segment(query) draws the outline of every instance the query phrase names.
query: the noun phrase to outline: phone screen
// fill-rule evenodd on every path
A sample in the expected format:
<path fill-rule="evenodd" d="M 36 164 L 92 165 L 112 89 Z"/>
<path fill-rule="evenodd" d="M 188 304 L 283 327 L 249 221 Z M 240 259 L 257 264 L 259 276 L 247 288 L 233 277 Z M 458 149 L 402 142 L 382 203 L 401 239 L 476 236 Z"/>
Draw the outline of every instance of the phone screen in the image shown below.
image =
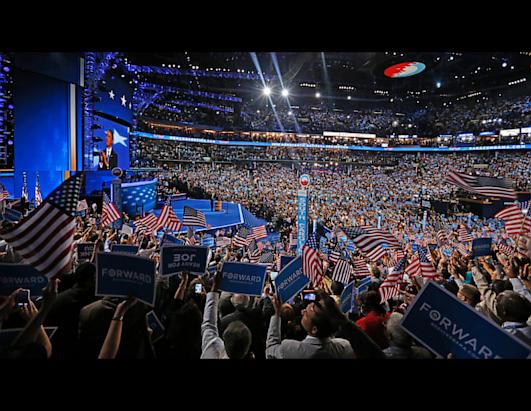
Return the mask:
<path fill-rule="evenodd" d="M 304 299 L 310 301 L 315 301 L 316 297 L 315 293 L 305 293 L 304 295 Z"/>
<path fill-rule="evenodd" d="M 21 290 L 16 296 L 16 304 L 20 306 L 29 303 L 30 294 L 30 290 Z"/>
<path fill-rule="evenodd" d="M 195 284 L 195 293 L 200 294 L 202 291 L 202 285 L 200 284 Z"/>

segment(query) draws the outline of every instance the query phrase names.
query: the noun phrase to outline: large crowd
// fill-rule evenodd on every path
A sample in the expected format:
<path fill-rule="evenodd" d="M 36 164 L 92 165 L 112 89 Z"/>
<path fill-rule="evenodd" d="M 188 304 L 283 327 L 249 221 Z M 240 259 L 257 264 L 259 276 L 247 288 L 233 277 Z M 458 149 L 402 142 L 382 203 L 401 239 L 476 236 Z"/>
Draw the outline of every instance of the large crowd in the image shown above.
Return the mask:
<path fill-rule="evenodd" d="M 94 243 L 94 252 L 89 261 L 81 261 L 74 251 L 71 273 L 49 280 L 42 298 L 21 306 L 16 304 L 18 290 L 0 300 L 1 329 L 23 328 L 14 340 L 0 348 L 2 358 L 102 359 L 119 358 L 195 359 L 204 358 L 258 359 L 291 358 L 435 358 L 434 354 L 404 331 L 400 324 L 405 311 L 424 284 L 424 279 L 404 276 L 399 295 L 382 302 L 378 290 L 393 266 L 388 255 L 372 262 L 357 248 L 352 258 L 364 258 L 371 280 L 368 289 L 357 297 L 358 312 L 342 313 L 338 304 L 345 284 L 331 280 L 335 265 L 327 253 L 320 250 L 326 276 L 315 291 L 316 301 L 309 301 L 298 295 L 291 302 L 280 304 L 271 285 L 272 273 L 277 272 L 281 255 L 295 255 L 291 243 L 295 230 L 297 177 L 302 171 L 311 174 L 309 218 L 334 233 L 343 228 L 363 225 L 378 226 L 394 235 L 408 256 L 413 254 L 413 244 L 437 243 L 436 231 L 444 226 L 453 240 L 458 227 L 466 226 L 473 237 L 493 237 L 495 246 L 492 258 L 475 259 L 457 247 L 447 256 L 440 247 L 430 251 L 437 283 L 526 344 L 531 344 L 531 279 L 530 275 L 531 237 L 509 238 L 501 220 L 460 214 L 444 215 L 429 211 L 424 223 L 421 201 L 426 198 L 453 198 L 457 189 L 442 180 L 450 170 L 511 179 L 518 188 L 528 187 L 531 179 L 531 156 L 528 152 L 498 154 L 399 155 L 392 166 L 361 165 L 357 167 L 324 169 L 292 167 L 278 164 L 260 164 L 251 170 L 236 164 L 197 164 L 150 172 L 159 179 L 164 194 L 185 190 L 222 200 L 238 202 L 269 222 L 267 231 L 279 233 L 278 239 L 264 239 L 262 252 L 273 252 L 275 261 L 260 297 L 220 292 L 220 267 L 224 261 L 250 262 L 248 251 L 231 245 L 214 247 L 210 269 L 201 277 L 184 272 L 171 277 L 157 277 L 155 307 L 150 307 L 134 298 L 95 297 L 96 251 L 110 251 L 113 243 L 139 245 L 138 255 L 160 262 L 161 239 L 152 234 L 126 234 L 121 230 L 97 226 L 102 210 L 97 206 L 77 218 L 75 243 Z M 4 263 L 20 263 L 22 258 L 3 240 L 0 244 L 0 260 Z M 165 327 L 162 335 L 155 339 L 145 317 L 152 309 Z M 332 235 L 326 237 L 326 250 L 335 250 L 341 241 Z M 234 237 L 236 228 L 209 233 L 215 237 Z M 59 327 L 50 339 L 42 326 Z M 499 244 L 515 247 L 513 255 L 506 255 Z M 124 222 L 130 224 L 133 218 L 124 214 Z M 197 233 L 199 242 L 206 233 Z M 486 163 L 486 168 L 473 167 Z"/>
<path fill-rule="evenodd" d="M 142 115 L 146 118 L 188 125 L 212 126 L 236 132 L 230 139 L 247 139 L 240 132 L 270 132 L 283 134 L 277 138 L 283 141 L 291 141 L 296 138 L 285 133 L 317 135 L 321 136 L 326 131 L 367 133 L 385 137 L 403 135 L 413 135 L 429 137 L 436 137 L 443 134 L 473 133 L 477 136 L 481 132 L 526 127 L 531 124 L 531 97 L 526 96 L 513 98 L 492 97 L 488 100 L 468 100 L 447 104 L 443 107 L 401 110 L 360 108 L 350 110 L 334 108 L 324 103 L 314 106 L 299 105 L 291 107 L 286 105 L 259 107 L 247 101 L 238 109 L 240 113 L 217 111 L 203 108 L 181 107 L 178 114 L 162 104 L 150 106 Z M 263 141 L 275 139 L 273 135 L 263 136 L 251 137 Z M 153 131 L 156 127 L 143 127 L 147 131 Z"/>

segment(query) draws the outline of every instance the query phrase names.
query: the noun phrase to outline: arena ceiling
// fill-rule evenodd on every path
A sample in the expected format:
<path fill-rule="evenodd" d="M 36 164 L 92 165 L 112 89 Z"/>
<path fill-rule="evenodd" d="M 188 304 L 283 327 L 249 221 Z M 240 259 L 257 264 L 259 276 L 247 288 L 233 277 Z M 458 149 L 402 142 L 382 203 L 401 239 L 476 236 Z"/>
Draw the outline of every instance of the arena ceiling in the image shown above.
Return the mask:
<path fill-rule="evenodd" d="M 258 52 L 255 59 L 247 52 L 192 52 L 124 53 L 131 64 L 146 66 L 193 68 L 214 71 L 219 70 L 249 72 L 256 73 L 260 71 L 277 79 L 265 82 L 279 98 L 281 88 L 288 89 L 290 98 L 296 103 L 297 98 L 305 102 L 319 100 L 345 104 L 358 101 L 370 102 L 407 103 L 424 105 L 441 103 L 474 93 L 480 92 L 484 95 L 506 93 L 529 94 L 531 59 L 531 52 L 484 52 L 480 53 L 464 52 L 414 52 L 390 50 L 386 52 L 280 52 L 274 53 Z M 207 91 L 231 93 L 249 99 L 260 95 L 265 83 L 260 80 L 221 79 L 204 77 L 193 79 L 157 74 L 143 74 L 143 79 L 152 82 L 166 84 L 178 84 Z M 385 75 L 384 71 L 391 66 L 407 62 L 421 64 L 403 71 L 410 76 L 392 78 Z"/>

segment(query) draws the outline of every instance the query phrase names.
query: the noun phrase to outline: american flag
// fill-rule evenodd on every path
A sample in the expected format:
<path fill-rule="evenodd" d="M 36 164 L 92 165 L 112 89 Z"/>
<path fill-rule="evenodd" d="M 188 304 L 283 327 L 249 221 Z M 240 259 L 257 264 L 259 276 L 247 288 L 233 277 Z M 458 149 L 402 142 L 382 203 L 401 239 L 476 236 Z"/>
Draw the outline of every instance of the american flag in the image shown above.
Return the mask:
<path fill-rule="evenodd" d="M 368 226 L 359 226 L 361 227 L 346 228 L 344 230 L 348 237 L 353 240 L 356 246 L 360 248 L 363 252 L 367 253 L 373 250 L 378 246 L 382 244 L 386 244 L 391 248 L 401 248 L 400 244 L 396 238 L 390 233 L 384 230 Z"/>
<path fill-rule="evenodd" d="M 26 172 L 23 172 L 23 183 L 21 197 L 24 198 L 25 201 L 28 201 L 29 198 L 28 195 L 27 185 Z"/>
<path fill-rule="evenodd" d="M 512 205 L 505 208 L 496 214 L 495 213 L 495 218 L 503 219 L 505 227 L 505 231 L 510 235 L 516 235 L 523 234 L 527 231 L 531 230 L 531 220 L 529 216 L 525 216 L 518 205 Z"/>
<path fill-rule="evenodd" d="M 121 215 L 115 204 L 111 202 L 111 201 L 107 194 L 104 191 L 103 196 L 103 204 L 102 208 L 101 227 L 104 227 L 108 225 L 121 218 Z"/>
<path fill-rule="evenodd" d="M 366 254 L 366 257 L 371 261 L 375 262 L 379 260 L 385 256 L 388 251 L 388 247 L 387 244 L 383 244 L 379 245 L 371 251 Z"/>
<path fill-rule="evenodd" d="M 250 240 L 249 237 L 250 232 L 251 232 L 250 228 L 247 227 L 242 225 L 233 239 L 233 246 L 236 247 L 243 247 L 248 245 Z"/>
<path fill-rule="evenodd" d="M 438 246 L 440 247 L 445 244 L 448 240 L 446 232 L 443 230 L 439 230 L 436 235 L 437 241 Z"/>
<path fill-rule="evenodd" d="M 31 265 L 42 274 L 50 278 L 69 271 L 70 267 L 76 227 L 75 215 L 84 173 L 78 173 L 64 182 L 58 187 L 36 208 L 26 217 L 12 227 L 1 231 L 0 236 L 15 250 L 22 256 L 24 262 Z"/>
<path fill-rule="evenodd" d="M 467 229 L 463 226 L 462 226 L 458 229 L 457 234 L 458 232 L 458 241 L 463 242 L 469 242 L 473 240 L 474 238 L 473 236 L 468 233 Z"/>
<path fill-rule="evenodd" d="M 170 197 L 169 196 L 164 205 L 158 218 L 158 223 L 160 227 L 165 227 L 171 230 L 176 231 L 180 231 L 182 227 L 181 223 L 175 214 L 173 209 L 171 205 Z"/>
<path fill-rule="evenodd" d="M 413 256 L 411 260 L 407 266 L 406 266 L 404 271 L 409 277 L 413 277 L 419 275 L 421 275 L 420 261 L 418 257 L 417 256 Z"/>
<path fill-rule="evenodd" d="M 158 221 L 157 217 L 152 213 L 148 213 L 148 215 L 135 221 L 134 223 L 136 227 L 138 227 L 137 233 L 141 233 L 145 231 L 151 232 L 159 228 Z"/>
<path fill-rule="evenodd" d="M 268 236 L 267 232 L 266 227 L 265 225 L 260 225 L 260 226 L 252 228 L 250 235 L 249 233 L 249 238 L 259 240 L 267 237 Z"/>
<path fill-rule="evenodd" d="M 428 258 L 428 253 L 429 253 L 427 249 L 423 247 L 419 247 L 418 254 L 419 254 L 420 268 L 422 278 L 434 279 L 437 275 L 435 269 L 431 263 Z"/>
<path fill-rule="evenodd" d="M 331 253 L 329 257 L 329 261 L 333 263 L 336 263 L 340 257 L 341 255 L 341 249 L 339 243 Z"/>
<path fill-rule="evenodd" d="M 477 194 L 489 197 L 495 197 L 517 199 L 517 194 L 506 179 L 469 175 L 453 171 L 450 171 L 444 181 L 457 186 L 467 191 Z"/>
<path fill-rule="evenodd" d="M 366 276 L 370 276 L 370 273 L 366 262 L 362 259 L 355 259 L 353 260 L 354 268 L 354 275 L 357 277 Z"/>
<path fill-rule="evenodd" d="M 507 245 L 508 244 L 499 243 L 497 246 L 499 250 L 499 251 L 508 256 L 511 256 L 514 252 L 515 251 L 514 247 Z"/>
<path fill-rule="evenodd" d="M 35 203 L 35 207 L 36 207 L 42 203 L 42 198 L 40 190 L 40 182 L 39 175 L 38 172 L 36 176 L 35 189 L 35 199 L 34 197 Z"/>
<path fill-rule="evenodd" d="M 407 260 L 404 256 L 398 263 L 390 272 L 386 278 L 382 283 L 379 288 L 379 292 L 381 299 L 381 304 L 390 299 L 399 295 L 399 282 L 402 278 L 406 266 Z"/>
<path fill-rule="evenodd" d="M 352 267 L 349 261 L 342 258 L 337 261 L 332 276 L 332 280 L 340 282 L 344 284 L 348 284 L 353 273 Z"/>
<path fill-rule="evenodd" d="M 198 240 L 196 239 L 195 232 L 192 228 L 189 227 L 187 231 L 187 234 L 185 240 L 185 245 L 193 246 L 198 243 Z"/>
<path fill-rule="evenodd" d="M 199 226 L 207 228 L 205 216 L 202 212 L 193 208 L 186 206 L 184 206 L 183 220 L 182 225 L 187 226 Z"/>
<path fill-rule="evenodd" d="M 258 264 L 263 264 L 267 266 L 267 271 L 271 271 L 275 262 L 275 254 L 272 252 L 266 252 L 259 257 Z"/>
<path fill-rule="evenodd" d="M 309 237 L 305 244 L 302 248 L 302 268 L 303 274 L 307 276 L 315 287 L 319 286 L 322 280 L 323 274 L 323 266 L 318 254 L 318 243 L 313 232 Z"/>
<path fill-rule="evenodd" d="M 253 239 L 249 244 L 248 250 L 249 259 L 251 263 L 256 263 L 258 262 L 260 258 L 261 252 L 258 248 L 256 241 L 256 240 Z"/>

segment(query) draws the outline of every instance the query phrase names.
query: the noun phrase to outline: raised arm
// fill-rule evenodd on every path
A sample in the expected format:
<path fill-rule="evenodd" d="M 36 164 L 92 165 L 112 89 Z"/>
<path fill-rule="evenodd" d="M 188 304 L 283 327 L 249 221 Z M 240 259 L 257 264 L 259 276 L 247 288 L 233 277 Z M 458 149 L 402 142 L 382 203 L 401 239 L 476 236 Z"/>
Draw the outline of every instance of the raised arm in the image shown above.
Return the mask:
<path fill-rule="evenodd" d="M 125 313 L 137 302 L 137 298 L 130 298 L 120 303 L 117 307 L 114 315 L 112 319 L 103 345 L 99 353 L 98 359 L 114 359 L 118 351 L 120 345 L 122 332 L 123 320 Z"/>

